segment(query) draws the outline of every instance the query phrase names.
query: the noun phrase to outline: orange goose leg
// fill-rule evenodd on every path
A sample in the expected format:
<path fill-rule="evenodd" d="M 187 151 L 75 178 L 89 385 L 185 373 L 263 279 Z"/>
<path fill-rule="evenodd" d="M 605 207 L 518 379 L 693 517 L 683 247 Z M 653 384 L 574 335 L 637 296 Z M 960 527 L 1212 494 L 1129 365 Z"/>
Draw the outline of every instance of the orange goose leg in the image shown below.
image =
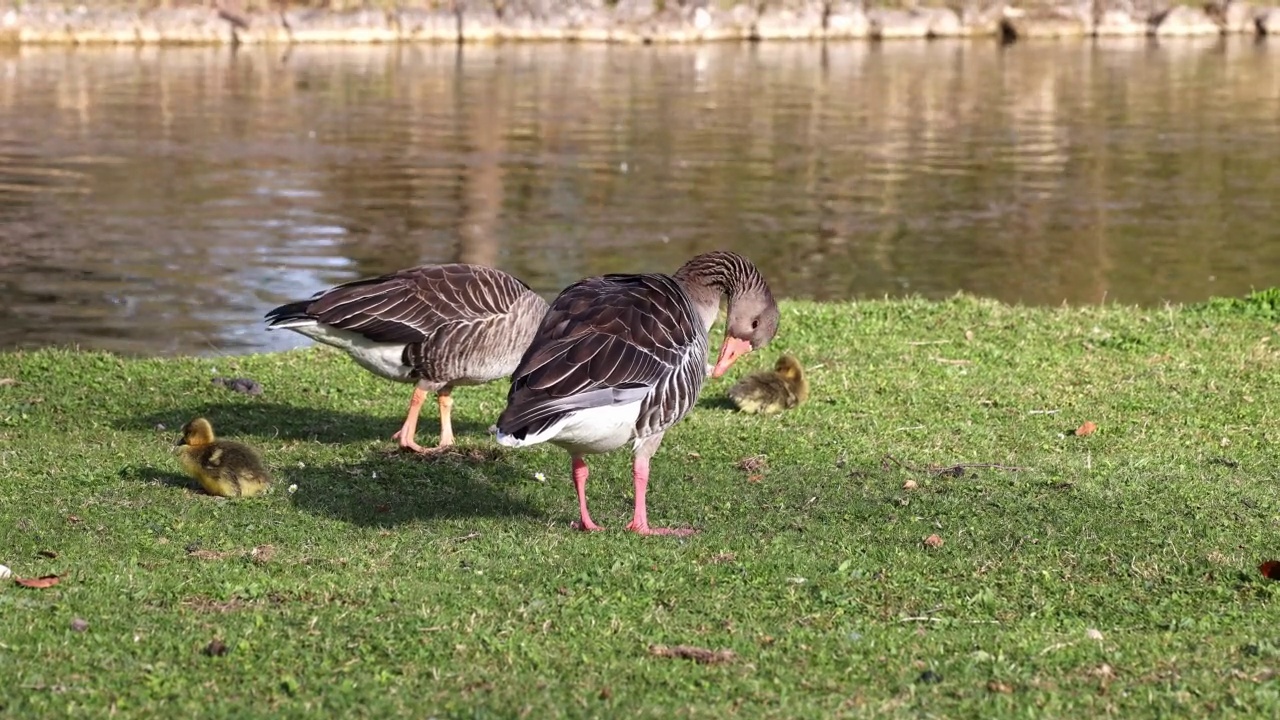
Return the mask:
<path fill-rule="evenodd" d="M 453 403 L 450 390 L 446 388 L 437 392 L 437 400 L 440 418 L 441 428 L 440 438 L 438 448 L 446 448 L 454 444 L 454 437 L 451 422 L 451 411 Z"/>
<path fill-rule="evenodd" d="M 393 435 L 392 439 L 398 441 L 401 448 L 419 453 L 427 452 L 415 442 L 416 427 L 421 407 L 425 399 L 426 391 L 419 387 L 414 387 L 406 418 L 400 430 Z"/>
<path fill-rule="evenodd" d="M 572 459 L 572 476 L 579 503 L 580 520 L 574 524 L 575 528 L 584 531 L 599 531 L 604 529 L 592 521 L 587 506 L 585 487 L 589 472 L 587 465 L 581 457 L 575 456 Z"/>
<path fill-rule="evenodd" d="M 400 430 L 395 433 L 392 439 L 399 441 L 400 448 L 422 454 L 442 450 L 454 444 L 451 422 L 452 399 L 449 390 L 437 391 L 437 401 L 440 413 L 441 427 L 440 443 L 435 447 L 429 450 L 420 446 L 415 442 L 416 428 L 421 408 L 426 396 L 426 390 L 415 386 L 410 402 L 406 418 Z"/>

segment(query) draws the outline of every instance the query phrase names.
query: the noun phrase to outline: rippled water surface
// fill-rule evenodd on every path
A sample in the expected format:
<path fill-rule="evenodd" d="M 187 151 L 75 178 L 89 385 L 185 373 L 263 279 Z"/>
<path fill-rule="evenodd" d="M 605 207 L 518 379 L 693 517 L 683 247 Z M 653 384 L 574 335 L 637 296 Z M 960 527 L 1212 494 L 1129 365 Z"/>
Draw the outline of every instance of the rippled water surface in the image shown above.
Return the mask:
<path fill-rule="evenodd" d="M 508 268 L 548 295 L 585 274 L 674 269 L 696 251 L 728 246 L 755 258 L 781 296 L 835 299 L 916 293 L 935 298 L 961 291 L 1032 304 L 1188 301 L 1280 284 L 1280 44 L 1243 39 L 998 45 L 990 42 L 926 42 L 634 48 L 577 46 L 297 48 L 293 50 L 147 49 L 0 51 L 0 347 L 68 344 L 154 354 L 228 352 L 282 348 L 305 342 L 291 333 L 265 333 L 259 319 L 272 306 L 348 279 L 429 261 L 468 260 Z"/>

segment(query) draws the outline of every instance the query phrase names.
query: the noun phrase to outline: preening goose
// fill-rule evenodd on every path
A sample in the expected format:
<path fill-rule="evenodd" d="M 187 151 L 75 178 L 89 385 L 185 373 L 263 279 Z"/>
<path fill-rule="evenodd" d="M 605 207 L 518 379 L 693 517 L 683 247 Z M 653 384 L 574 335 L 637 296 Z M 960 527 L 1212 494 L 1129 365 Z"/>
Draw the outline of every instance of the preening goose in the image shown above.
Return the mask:
<path fill-rule="evenodd" d="M 524 283 L 506 272 L 484 266 L 465 264 L 439 264 L 411 268 L 372 278 L 357 280 L 317 293 L 311 299 L 282 305 L 266 314 L 268 328 L 288 328 L 312 339 L 344 350 L 360 365 L 381 378 L 415 385 L 404 424 L 393 437 L 401 447 L 421 453 L 428 452 L 415 442 L 417 419 L 427 392 L 436 392 L 442 429 L 436 451 L 454 444 L 451 418 L 452 388 L 486 383 L 510 375 L 531 341 L 548 304 Z"/>
<path fill-rule="evenodd" d="M 711 376 L 720 377 L 739 356 L 768 344 L 777 331 L 779 312 L 767 284 L 755 265 L 737 253 L 718 251 L 694 257 L 673 274 L 617 274 L 585 279 L 566 288 L 552 303 L 512 377 L 507 403 L 496 424 L 499 443 L 514 447 L 550 442 L 570 452 L 582 530 L 601 530 L 589 516 L 585 488 L 588 472 L 584 455 L 608 452 L 632 441 L 635 494 L 634 518 L 627 528 L 642 534 L 689 534 L 691 529 L 651 528 L 647 520 L 646 493 L 650 461 L 665 433 L 693 407 L 707 374 L 708 332 L 716 320 L 722 294 L 728 297 L 727 331 Z"/>

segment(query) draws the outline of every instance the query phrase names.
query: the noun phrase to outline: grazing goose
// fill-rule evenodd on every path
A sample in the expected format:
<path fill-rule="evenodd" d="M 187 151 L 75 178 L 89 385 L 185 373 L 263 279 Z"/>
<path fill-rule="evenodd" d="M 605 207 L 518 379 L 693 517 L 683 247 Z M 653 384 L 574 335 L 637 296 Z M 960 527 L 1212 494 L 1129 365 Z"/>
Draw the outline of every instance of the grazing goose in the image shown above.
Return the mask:
<path fill-rule="evenodd" d="M 402 448 L 421 453 L 429 452 L 414 442 L 420 407 L 429 391 L 437 394 L 441 427 L 438 450 L 451 446 L 454 440 L 451 422 L 452 392 L 454 387 L 483 384 L 510 375 L 531 341 L 548 304 L 523 282 L 500 270 L 471 264 L 441 264 L 411 268 L 376 277 L 349 282 L 315 294 L 311 299 L 282 305 L 266 314 L 268 328 L 288 328 L 312 339 L 344 350 L 361 366 L 378 376 L 394 381 L 416 384 L 404 423 L 394 437 Z"/>
<path fill-rule="evenodd" d="M 674 274 L 617 274 L 585 279 L 566 288 L 552 303 L 513 375 L 507 403 L 497 422 L 497 438 L 500 444 L 514 447 L 550 442 L 569 452 L 580 514 L 579 529 L 600 530 L 588 513 L 585 488 L 588 471 L 583 455 L 608 452 L 632 441 L 635 494 L 634 518 L 627 528 L 641 534 L 690 534 L 692 529 L 650 528 L 647 517 L 646 494 L 650 460 L 668 430 L 693 407 L 707 374 L 708 333 L 717 318 L 722 294 L 729 296 L 726 334 L 711 375 L 719 378 L 739 356 L 768 344 L 777 331 L 779 312 L 767 284 L 755 265 L 736 253 L 717 251 L 694 257 Z"/>

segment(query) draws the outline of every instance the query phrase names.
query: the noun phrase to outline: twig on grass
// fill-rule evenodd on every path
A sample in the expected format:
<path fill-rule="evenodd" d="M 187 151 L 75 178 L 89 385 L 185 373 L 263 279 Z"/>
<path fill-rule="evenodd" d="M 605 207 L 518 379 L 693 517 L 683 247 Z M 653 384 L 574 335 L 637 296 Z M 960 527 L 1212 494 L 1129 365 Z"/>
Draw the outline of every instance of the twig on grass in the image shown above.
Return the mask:
<path fill-rule="evenodd" d="M 890 454 L 885 454 L 882 459 L 882 466 L 885 459 L 889 460 L 906 470 L 914 472 L 926 472 L 936 475 L 950 474 L 959 477 L 968 469 L 996 469 L 1016 472 L 1030 470 L 1031 468 L 990 463 L 962 463 L 949 466 L 937 466 L 932 464 L 925 468 L 914 467 L 903 462 Z"/>

